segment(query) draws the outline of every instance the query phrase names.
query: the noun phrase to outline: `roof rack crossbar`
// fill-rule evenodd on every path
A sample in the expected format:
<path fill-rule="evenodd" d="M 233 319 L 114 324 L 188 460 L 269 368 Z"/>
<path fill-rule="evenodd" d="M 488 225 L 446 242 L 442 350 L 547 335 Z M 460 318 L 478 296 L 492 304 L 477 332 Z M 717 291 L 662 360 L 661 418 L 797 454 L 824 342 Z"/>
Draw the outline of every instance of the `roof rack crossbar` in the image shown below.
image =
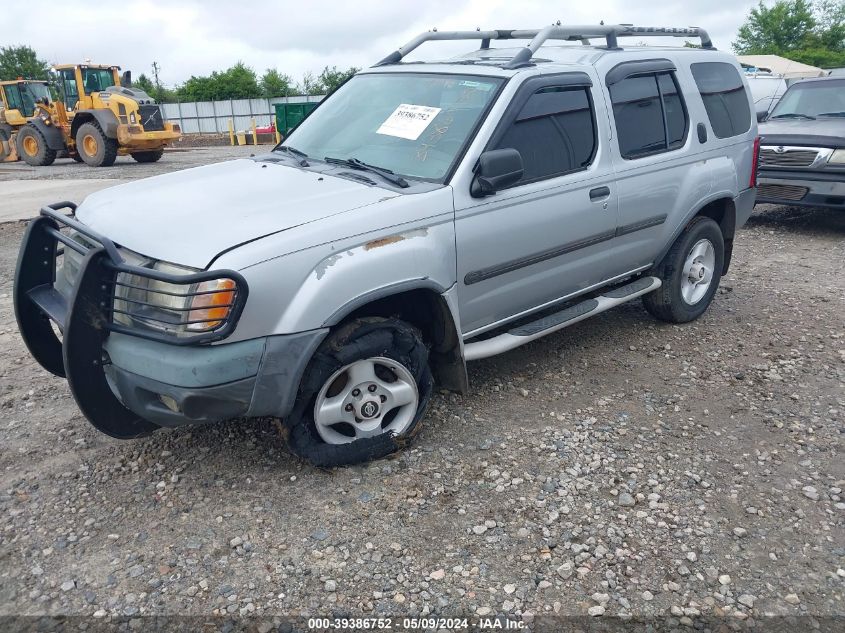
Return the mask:
<path fill-rule="evenodd" d="M 407 55 L 424 43 L 430 41 L 455 40 L 482 40 L 481 49 L 488 49 L 490 40 L 529 39 L 529 43 L 503 66 L 507 69 L 514 69 L 528 64 L 535 53 L 547 40 L 578 41 L 587 44 L 591 38 L 605 38 L 607 48 L 613 50 L 618 49 L 618 37 L 671 37 L 700 38 L 702 49 L 714 49 L 712 42 L 706 30 L 696 27 L 640 27 L 627 25 L 592 25 L 566 26 L 550 25 L 541 29 L 523 30 L 430 31 L 422 33 L 374 65 L 381 66 L 398 63 Z"/>

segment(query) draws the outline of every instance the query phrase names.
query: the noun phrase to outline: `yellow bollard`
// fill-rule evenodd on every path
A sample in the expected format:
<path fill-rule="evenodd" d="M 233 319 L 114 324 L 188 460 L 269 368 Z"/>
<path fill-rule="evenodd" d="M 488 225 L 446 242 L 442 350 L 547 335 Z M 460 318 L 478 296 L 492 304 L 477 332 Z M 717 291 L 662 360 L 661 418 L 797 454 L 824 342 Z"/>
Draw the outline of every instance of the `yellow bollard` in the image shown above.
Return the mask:
<path fill-rule="evenodd" d="M 233 119 L 230 118 L 228 121 L 228 125 L 230 141 L 230 145 L 234 146 L 235 144 L 235 137 L 234 130 Z"/>
<path fill-rule="evenodd" d="M 251 122 L 252 124 L 253 145 L 258 145 L 258 142 L 256 128 L 256 123 L 255 118 L 252 118 Z"/>
<path fill-rule="evenodd" d="M 281 141 L 281 135 L 279 130 L 279 126 L 277 117 L 274 116 L 275 128 L 275 134 L 276 142 L 278 145 Z"/>

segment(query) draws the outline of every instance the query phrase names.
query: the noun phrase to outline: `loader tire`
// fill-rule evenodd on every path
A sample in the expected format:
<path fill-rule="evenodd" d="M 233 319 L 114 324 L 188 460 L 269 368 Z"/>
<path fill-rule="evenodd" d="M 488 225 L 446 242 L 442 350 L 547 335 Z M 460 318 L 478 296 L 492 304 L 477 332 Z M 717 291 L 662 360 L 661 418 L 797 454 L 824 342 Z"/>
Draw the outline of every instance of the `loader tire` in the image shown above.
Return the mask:
<path fill-rule="evenodd" d="M 107 137 L 98 124 L 94 122 L 87 122 L 80 126 L 76 134 L 76 151 L 87 165 L 95 167 L 107 167 L 113 165 L 116 159 L 118 150 L 118 141 Z"/>
<path fill-rule="evenodd" d="M 164 153 L 164 149 L 160 149 L 156 150 L 136 152 L 131 154 L 132 158 L 139 163 L 151 163 L 156 162 L 161 159 Z"/>
<path fill-rule="evenodd" d="M 54 162 L 57 156 L 57 151 L 49 148 L 46 139 L 43 135 L 35 126 L 30 125 L 26 125 L 18 131 L 16 140 L 18 155 L 28 164 L 32 166 L 49 166 Z"/>

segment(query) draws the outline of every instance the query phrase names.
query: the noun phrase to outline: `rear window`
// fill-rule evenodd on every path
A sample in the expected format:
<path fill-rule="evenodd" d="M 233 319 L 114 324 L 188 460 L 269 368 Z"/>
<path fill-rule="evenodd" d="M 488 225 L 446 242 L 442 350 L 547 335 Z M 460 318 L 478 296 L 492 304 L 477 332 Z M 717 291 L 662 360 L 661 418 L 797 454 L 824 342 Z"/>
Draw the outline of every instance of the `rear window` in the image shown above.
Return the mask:
<path fill-rule="evenodd" d="M 719 138 L 726 138 L 739 135 L 748 131 L 751 126 L 751 111 L 746 91 L 738 71 L 733 65 L 720 62 L 691 63 L 691 70 L 700 93 L 714 133 Z"/>
<path fill-rule="evenodd" d="M 624 159 L 632 159 L 681 148 L 685 142 L 688 125 L 688 119 L 684 103 L 679 92 L 673 73 L 664 71 L 627 77 L 609 87 L 618 136 L 620 152 Z"/>

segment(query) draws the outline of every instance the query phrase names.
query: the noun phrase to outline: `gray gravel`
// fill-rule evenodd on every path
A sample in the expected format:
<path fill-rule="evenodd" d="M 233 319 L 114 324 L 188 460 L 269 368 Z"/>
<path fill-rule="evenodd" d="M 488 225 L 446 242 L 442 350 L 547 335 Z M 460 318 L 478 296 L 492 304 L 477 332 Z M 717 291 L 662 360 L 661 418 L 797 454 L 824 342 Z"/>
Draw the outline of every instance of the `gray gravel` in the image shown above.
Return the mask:
<path fill-rule="evenodd" d="M 845 388 L 845 239 L 845 214 L 771 207 L 758 212 L 736 240 L 735 263 L 706 316 L 681 327 L 657 323 L 637 304 L 627 305 L 513 352 L 470 365 L 470 395 L 438 394 L 415 445 L 396 459 L 328 473 L 291 458 L 271 423 L 251 421 L 157 433 L 147 439 L 119 443 L 96 432 L 80 415 L 63 380 L 50 377 L 32 361 L 18 338 L 11 307 L 11 275 L 23 225 L 0 225 L 0 592 L 0 614 L 142 615 L 147 614 L 465 615 L 476 618 L 503 615 L 530 622 L 550 613 L 596 617 L 661 615 L 688 626 L 701 617 L 727 617 L 737 622 L 779 615 L 845 615 Z"/>

